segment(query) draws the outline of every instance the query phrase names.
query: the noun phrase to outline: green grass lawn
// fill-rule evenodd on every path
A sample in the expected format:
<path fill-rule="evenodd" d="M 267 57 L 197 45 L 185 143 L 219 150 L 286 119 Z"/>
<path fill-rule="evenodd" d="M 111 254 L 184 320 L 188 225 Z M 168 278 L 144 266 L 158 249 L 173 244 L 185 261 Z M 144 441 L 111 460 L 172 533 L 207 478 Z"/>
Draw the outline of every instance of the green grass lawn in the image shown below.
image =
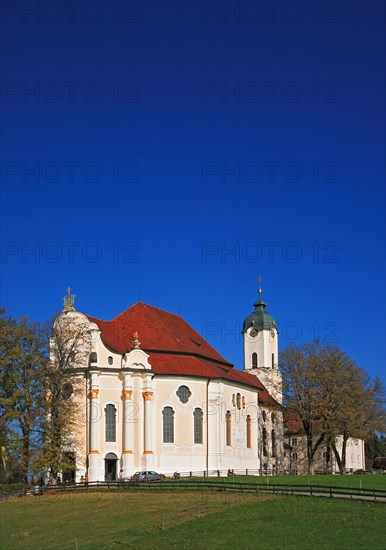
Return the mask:
<path fill-rule="evenodd" d="M 385 522 L 386 518 L 386 508 L 380 504 L 371 505 L 357 502 L 315 499 L 300 497 L 280 497 L 232 507 L 195 521 L 156 533 L 152 537 L 152 543 L 156 549 L 189 549 L 196 544 L 202 549 L 222 549 L 231 545 L 239 549 L 286 550 L 291 549 L 312 550 L 321 549 L 346 550 L 384 550 L 386 546 Z"/>
<path fill-rule="evenodd" d="M 50 494 L 38 497 L 29 496 L 21 499 L 11 499 L 0 503 L 0 548 L 4 550 L 49 549 L 76 549 L 81 550 L 123 548 L 165 549 L 174 548 L 222 548 L 231 544 L 240 549 L 258 548 L 263 550 L 300 549 L 347 549 L 386 550 L 386 504 L 322 498 L 259 496 L 219 491 L 115 491 L 86 489 L 81 492 Z"/>
<path fill-rule="evenodd" d="M 386 490 L 386 475 L 369 474 L 351 475 L 327 475 L 305 476 L 238 476 L 222 478 L 213 477 L 207 478 L 211 481 L 217 480 L 222 482 L 231 483 L 238 482 L 243 483 L 271 484 L 308 485 L 308 484 L 325 486 L 355 488 L 380 489 Z M 194 478 L 198 480 L 203 478 Z"/>

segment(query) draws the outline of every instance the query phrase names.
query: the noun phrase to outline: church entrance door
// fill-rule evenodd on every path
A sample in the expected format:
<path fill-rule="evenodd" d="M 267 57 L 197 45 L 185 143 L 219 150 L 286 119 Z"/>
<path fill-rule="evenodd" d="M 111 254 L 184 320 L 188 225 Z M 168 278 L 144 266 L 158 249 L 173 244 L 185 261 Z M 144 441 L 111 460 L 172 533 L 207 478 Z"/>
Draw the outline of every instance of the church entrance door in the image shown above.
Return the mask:
<path fill-rule="evenodd" d="M 105 481 L 115 481 L 117 478 L 117 464 L 118 460 L 117 456 L 113 453 L 108 453 L 105 458 Z"/>

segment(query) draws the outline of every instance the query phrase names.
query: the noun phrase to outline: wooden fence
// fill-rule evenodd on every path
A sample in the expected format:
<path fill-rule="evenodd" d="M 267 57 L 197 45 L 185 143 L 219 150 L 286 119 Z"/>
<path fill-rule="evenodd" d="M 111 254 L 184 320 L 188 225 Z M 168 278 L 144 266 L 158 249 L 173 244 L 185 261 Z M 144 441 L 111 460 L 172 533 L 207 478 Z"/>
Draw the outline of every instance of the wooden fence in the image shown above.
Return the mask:
<path fill-rule="evenodd" d="M 200 479 L 193 476 L 183 477 L 177 480 L 167 479 L 161 481 L 143 482 L 137 482 L 130 480 L 111 481 L 107 482 L 101 481 L 68 485 L 48 486 L 44 487 L 36 486 L 29 489 L 24 488 L 13 493 L 9 492 L 0 492 L 0 499 L 28 495 L 41 496 L 52 492 L 77 491 L 103 491 L 107 490 L 124 491 L 173 491 L 177 490 L 196 491 L 208 491 L 252 493 L 257 496 L 267 494 L 280 495 L 322 497 L 350 499 L 381 502 L 386 502 L 386 489 L 352 488 L 329 485 L 311 484 L 269 483 L 267 478 L 266 483 L 258 482 L 242 482 L 229 478 L 217 480 L 206 476 Z"/>

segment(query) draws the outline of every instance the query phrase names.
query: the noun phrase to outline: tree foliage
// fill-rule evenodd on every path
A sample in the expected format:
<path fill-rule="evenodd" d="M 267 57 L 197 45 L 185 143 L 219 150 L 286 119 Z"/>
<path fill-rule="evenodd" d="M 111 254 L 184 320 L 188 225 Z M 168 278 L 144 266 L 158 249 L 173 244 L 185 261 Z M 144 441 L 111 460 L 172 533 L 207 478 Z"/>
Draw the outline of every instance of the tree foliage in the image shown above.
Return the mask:
<path fill-rule="evenodd" d="M 44 373 L 48 359 L 45 327 L 39 323 L 31 323 L 27 317 L 16 319 L 5 315 L 5 310 L 2 310 L 0 320 L 0 446 L 2 450 L 2 458 L 0 466 L 4 477 L 27 481 L 33 455 L 40 443 L 42 422 L 44 417 Z"/>
<path fill-rule="evenodd" d="M 27 481 L 33 472 L 47 471 L 54 480 L 59 472 L 73 469 L 73 453 L 76 442 L 74 436 L 80 419 L 78 402 L 76 398 L 83 389 L 77 365 L 84 365 L 90 348 L 89 336 L 86 323 L 73 318 L 73 312 L 64 312 L 47 324 L 33 323 L 26 317 L 15 319 L 5 314 L 5 310 L 0 310 L 0 479 L 11 481 Z"/>
<path fill-rule="evenodd" d="M 73 451 L 77 444 L 76 437 L 79 426 L 82 422 L 82 414 L 79 397 L 83 390 L 82 377 L 79 372 L 79 366 L 87 363 L 90 351 L 88 324 L 83 320 L 73 316 L 72 312 L 62 312 L 52 323 L 50 334 L 50 355 L 45 374 L 45 383 L 46 393 L 45 397 L 46 409 L 42 451 L 39 458 L 39 464 L 49 470 L 51 478 L 55 479 L 58 473 L 74 469 Z"/>
<path fill-rule="evenodd" d="M 374 467 L 375 459 L 380 458 L 386 457 L 386 438 L 385 434 L 378 434 L 373 431 L 367 439 L 365 445 L 366 469 Z"/>
<path fill-rule="evenodd" d="M 381 430 L 385 424 L 383 387 L 379 379 L 371 381 L 367 373 L 361 368 L 344 352 L 331 344 L 323 346 L 318 340 L 298 346 L 289 346 L 281 353 L 280 364 L 283 377 L 283 392 L 285 405 L 298 416 L 302 422 L 307 441 L 307 453 L 309 473 L 313 473 L 314 458 L 316 451 L 322 443 L 326 444 L 328 453 L 332 449 L 341 472 L 344 472 L 346 460 L 346 446 L 349 438 L 358 438 L 365 439 L 372 430 Z M 338 440 L 341 444 L 341 453 L 338 449 Z"/>

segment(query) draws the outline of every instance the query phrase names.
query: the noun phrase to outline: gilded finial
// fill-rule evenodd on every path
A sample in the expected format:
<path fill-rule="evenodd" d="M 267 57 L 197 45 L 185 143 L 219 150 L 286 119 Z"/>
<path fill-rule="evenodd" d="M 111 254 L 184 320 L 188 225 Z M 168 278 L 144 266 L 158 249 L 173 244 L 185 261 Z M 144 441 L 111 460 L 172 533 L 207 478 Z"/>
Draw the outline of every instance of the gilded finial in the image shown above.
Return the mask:
<path fill-rule="evenodd" d="M 134 349 L 138 349 L 140 345 L 139 336 L 137 331 L 136 330 L 133 334 L 133 340 L 132 342 Z"/>
<path fill-rule="evenodd" d="M 63 299 L 64 303 L 64 311 L 74 311 L 75 309 L 74 305 L 75 299 L 75 295 L 73 294 L 71 294 L 71 289 L 69 286 L 67 289 L 67 297 L 66 295 Z"/>

